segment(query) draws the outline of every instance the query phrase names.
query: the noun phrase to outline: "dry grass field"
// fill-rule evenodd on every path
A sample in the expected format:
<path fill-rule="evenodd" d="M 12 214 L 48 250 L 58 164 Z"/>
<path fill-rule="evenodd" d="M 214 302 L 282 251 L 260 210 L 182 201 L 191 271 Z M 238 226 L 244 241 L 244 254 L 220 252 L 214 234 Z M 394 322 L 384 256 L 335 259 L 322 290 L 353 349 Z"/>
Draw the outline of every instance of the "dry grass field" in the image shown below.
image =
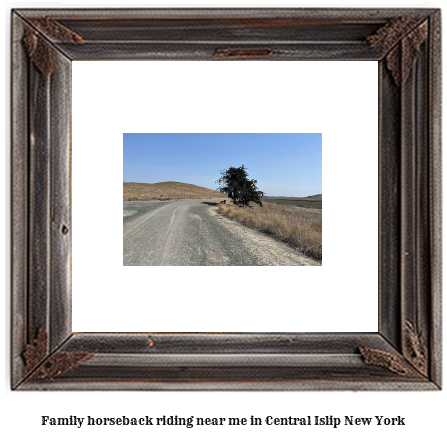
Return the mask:
<path fill-rule="evenodd" d="M 322 194 L 319 194 L 306 197 L 275 197 L 267 196 L 263 197 L 263 202 L 268 202 L 287 206 L 291 206 L 322 209 Z"/>
<path fill-rule="evenodd" d="M 316 209 L 296 207 L 292 207 L 270 203 L 263 203 L 263 207 L 256 206 L 250 207 L 239 207 L 232 204 L 218 204 L 218 211 L 224 215 L 259 231 L 269 234 L 278 239 L 289 243 L 296 247 L 305 254 L 317 260 L 322 260 L 322 209 Z"/>
<path fill-rule="evenodd" d="M 133 201 L 162 200 L 185 199 L 199 199 L 222 198 L 226 198 L 226 195 L 216 191 L 190 184 L 175 182 L 163 182 L 150 184 L 148 183 L 133 183 L 123 182 L 123 201 Z"/>

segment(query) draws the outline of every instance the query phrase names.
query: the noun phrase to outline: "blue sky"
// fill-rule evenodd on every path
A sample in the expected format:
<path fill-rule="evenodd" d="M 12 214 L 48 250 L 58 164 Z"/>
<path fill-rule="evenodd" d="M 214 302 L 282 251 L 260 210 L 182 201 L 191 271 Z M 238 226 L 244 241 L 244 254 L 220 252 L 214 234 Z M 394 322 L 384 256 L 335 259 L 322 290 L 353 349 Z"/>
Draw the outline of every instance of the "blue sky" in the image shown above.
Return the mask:
<path fill-rule="evenodd" d="M 123 182 L 132 182 L 153 183 L 171 181 L 193 184 L 211 189 L 218 188 L 216 182 L 220 176 L 220 170 L 245 165 L 250 179 L 256 179 L 258 189 L 264 191 L 267 196 L 306 196 L 322 193 L 322 134 L 167 134 L 124 133 L 123 138 Z"/>

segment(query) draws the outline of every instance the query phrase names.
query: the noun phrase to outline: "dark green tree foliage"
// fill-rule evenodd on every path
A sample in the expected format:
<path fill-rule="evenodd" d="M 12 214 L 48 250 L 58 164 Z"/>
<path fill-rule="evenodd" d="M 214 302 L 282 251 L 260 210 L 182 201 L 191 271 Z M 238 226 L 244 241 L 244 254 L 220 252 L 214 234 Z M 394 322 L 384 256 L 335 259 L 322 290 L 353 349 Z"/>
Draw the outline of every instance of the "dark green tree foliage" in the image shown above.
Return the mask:
<path fill-rule="evenodd" d="M 262 208 L 262 202 L 261 200 L 265 193 L 257 189 L 257 180 L 249 180 L 245 166 L 243 165 L 237 168 L 231 167 L 228 169 L 220 171 L 221 175 L 218 181 L 215 182 L 219 184 L 218 190 L 223 193 L 226 193 L 230 199 L 232 199 L 234 204 L 241 206 L 249 206 L 250 201 L 259 204 Z"/>

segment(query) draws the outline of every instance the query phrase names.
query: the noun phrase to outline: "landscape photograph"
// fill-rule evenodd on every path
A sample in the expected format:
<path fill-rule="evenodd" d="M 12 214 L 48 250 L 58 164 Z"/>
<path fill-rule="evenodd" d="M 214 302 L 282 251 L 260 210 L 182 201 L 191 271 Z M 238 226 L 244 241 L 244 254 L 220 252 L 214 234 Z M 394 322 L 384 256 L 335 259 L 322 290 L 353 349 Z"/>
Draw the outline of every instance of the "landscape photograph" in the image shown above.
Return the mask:
<path fill-rule="evenodd" d="M 178 134 L 124 133 L 123 138 L 123 266 L 322 266 L 322 133 L 289 133 L 223 134 L 193 133 Z"/>

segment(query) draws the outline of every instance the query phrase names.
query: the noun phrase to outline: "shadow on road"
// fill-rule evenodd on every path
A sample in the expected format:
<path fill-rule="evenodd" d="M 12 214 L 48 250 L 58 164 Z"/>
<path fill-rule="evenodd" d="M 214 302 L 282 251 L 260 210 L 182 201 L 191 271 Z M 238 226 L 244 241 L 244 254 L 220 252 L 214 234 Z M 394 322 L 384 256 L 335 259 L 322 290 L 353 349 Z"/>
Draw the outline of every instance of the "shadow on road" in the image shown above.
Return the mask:
<path fill-rule="evenodd" d="M 212 206 L 216 206 L 219 205 L 215 202 L 201 202 L 204 204 Z"/>

